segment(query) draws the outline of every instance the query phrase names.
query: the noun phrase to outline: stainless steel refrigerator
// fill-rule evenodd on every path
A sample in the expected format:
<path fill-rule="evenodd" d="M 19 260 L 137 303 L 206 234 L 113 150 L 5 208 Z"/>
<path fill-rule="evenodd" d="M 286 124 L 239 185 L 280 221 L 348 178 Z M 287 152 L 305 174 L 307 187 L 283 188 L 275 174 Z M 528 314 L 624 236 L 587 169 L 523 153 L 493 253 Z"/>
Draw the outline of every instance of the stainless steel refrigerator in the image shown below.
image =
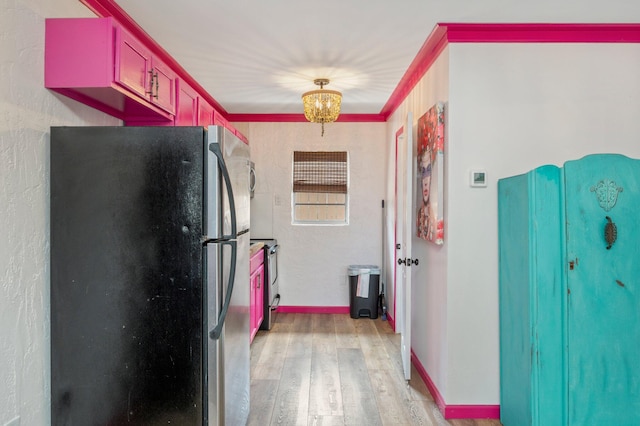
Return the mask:
<path fill-rule="evenodd" d="M 249 409 L 249 169 L 249 147 L 226 129 L 213 125 L 207 129 L 199 127 L 51 127 L 51 214 L 51 405 L 52 425 L 246 425 Z"/>

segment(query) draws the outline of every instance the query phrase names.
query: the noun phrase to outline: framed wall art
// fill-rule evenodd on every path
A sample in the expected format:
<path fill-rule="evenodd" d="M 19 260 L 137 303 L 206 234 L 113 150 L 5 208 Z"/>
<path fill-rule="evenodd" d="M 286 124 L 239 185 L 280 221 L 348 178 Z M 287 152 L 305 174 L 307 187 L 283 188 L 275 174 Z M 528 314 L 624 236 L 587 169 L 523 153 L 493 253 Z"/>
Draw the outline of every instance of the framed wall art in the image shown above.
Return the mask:
<path fill-rule="evenodd" d="M 438 245 L 442 245 L 444 241 L 443 199 L 444 193 L 443 189 L 444 177 L 444 135 L 445 127 L 443 103 L 437 103 L 418 119 L 417 140 L 417 176 L 418 180 L 417 203 L 418 209 L 416 217 L 417 223 L 417 236 Z"/>

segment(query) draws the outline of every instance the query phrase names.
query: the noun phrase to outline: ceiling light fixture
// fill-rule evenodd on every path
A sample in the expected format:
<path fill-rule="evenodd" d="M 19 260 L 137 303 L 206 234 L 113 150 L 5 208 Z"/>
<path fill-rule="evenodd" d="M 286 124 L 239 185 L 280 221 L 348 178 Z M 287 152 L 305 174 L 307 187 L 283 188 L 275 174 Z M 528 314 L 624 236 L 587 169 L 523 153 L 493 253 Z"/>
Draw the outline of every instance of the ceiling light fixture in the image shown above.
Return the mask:
<path fill-rule="evenodd" d="M 340 111 L 342 95 L 340 92 L 332 90 L 324 90 L 322 87 L 329 84 L 329 79 L 322 78 L 313 80 L 315 84 L 320 86 L 320 89 L 307 92 L 302 95 L 302 98 L 305 116 L 308 121 L 322 124 L 322 131 L 321 136 L 324 136 L 324 123 L 334 122 L 338 118 Z"/>

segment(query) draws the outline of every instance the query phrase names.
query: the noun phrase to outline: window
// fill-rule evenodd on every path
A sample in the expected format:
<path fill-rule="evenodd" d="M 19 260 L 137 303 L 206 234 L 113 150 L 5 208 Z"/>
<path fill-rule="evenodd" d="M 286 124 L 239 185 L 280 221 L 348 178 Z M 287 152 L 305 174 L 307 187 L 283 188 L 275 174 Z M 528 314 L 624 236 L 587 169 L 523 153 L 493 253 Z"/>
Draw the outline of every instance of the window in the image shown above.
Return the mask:
<path fill-rule="evenodd" d="M 347 152 L 317 152 L 295 151 L 293 159 L 293 222 L 300 224 L 348 224 L 348 157 Z"/>

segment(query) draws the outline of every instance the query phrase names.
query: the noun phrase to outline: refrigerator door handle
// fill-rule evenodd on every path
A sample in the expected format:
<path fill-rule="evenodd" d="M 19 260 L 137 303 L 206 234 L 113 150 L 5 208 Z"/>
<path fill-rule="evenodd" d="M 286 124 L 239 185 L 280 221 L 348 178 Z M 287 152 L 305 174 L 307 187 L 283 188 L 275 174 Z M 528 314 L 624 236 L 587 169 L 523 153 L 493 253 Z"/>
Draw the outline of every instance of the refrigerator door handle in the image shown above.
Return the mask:
<path fill-rule="evenodd" d="M 235 277 L 237 254 L 237 241 L 226 241 L 219 243 L 223 245 L 231 245 L 232 250 L 231 255 L 231 261 L 229 277 L 224 303 L 219 315 L 219 317 L 216 325 L 209 333 L 209 337 L 214 340 L 218 340 L 222 332 L 222 328 L 228 311 L 235 281 Z"/>
<path fill-rule="evenodd" d="M 229 173 L 221 151 L 220 144 L 212 143 L 208 145 L 210 150 L 216 155 L 219 166 L 227 191 L 230 209 L 231 221 L 231 234 L 222 236 L 223 239 L 237 239 L 237 224 L 235 204 Z"/>
<path fill-rule="evenodd" d="M 255 169 L 252 165 L 250 168 L 250 179 L 249 190 L 252 198 L 254 193 L 256 185 L 256 174 Z"/>

